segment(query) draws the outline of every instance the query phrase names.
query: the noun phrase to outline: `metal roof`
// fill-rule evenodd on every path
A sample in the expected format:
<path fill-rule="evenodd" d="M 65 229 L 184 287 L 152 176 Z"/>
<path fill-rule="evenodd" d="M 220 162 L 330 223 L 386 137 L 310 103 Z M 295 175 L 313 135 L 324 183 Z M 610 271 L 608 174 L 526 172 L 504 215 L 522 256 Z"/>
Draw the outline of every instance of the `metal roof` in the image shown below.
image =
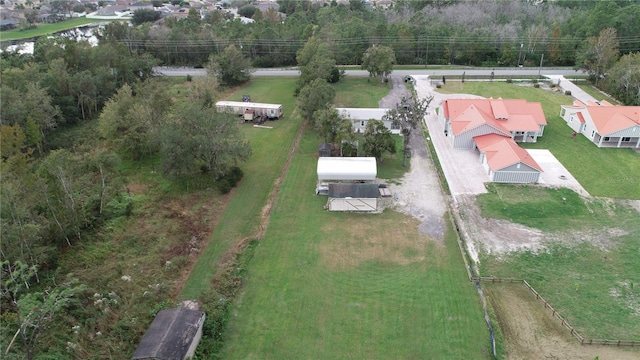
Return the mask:
<path fill-rule="evenodd" d="M 156 360 L 183 360 L 187 354 L 194 339 L 205 318 L 205 313 L 200 311 L 179 307 L 181 308 L 166 309 L 159 312 L 148 329 L 134 353 L 131 360 L 153 359 Z"/>
<path fill-rule="evenodd" d="M 366 183 L 330 183 L 329 186 L 328 196 L 331 198 L 378 198 L 380 194 L 378 188 L 378 184 Z"/>

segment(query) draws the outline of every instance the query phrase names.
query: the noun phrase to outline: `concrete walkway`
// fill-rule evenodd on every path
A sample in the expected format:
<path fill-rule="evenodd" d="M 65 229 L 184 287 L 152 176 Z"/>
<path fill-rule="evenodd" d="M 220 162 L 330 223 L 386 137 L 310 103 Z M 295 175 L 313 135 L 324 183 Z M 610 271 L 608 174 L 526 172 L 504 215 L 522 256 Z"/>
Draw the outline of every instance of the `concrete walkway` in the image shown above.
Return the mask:
<path fill-rule="evenodd" d="M 552 80 L 552 82 L 556 84 L 561 88 L 566 91 L 567 90 L 571 92 L 571 96 L 584 103 L 591 101 L 598 101 L 594 98 L 588 94 L 579 87 L 570 81 L 566 79 L 563 75 L 543 75 Z"/>

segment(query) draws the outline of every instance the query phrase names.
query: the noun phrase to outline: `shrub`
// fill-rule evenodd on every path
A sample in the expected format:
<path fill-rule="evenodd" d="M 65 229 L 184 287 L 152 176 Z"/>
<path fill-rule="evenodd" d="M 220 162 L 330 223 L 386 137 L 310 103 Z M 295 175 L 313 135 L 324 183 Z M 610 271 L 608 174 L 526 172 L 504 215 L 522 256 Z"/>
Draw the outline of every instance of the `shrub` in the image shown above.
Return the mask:
<path fill-rule="evenodd" d="M 438 87 L 438 89 L 442 87 L 442 85 L 441 84 L 437 84 L 436 87 L 437 89 Z"/>
<path fill-rule="evenodd" d="M 511 79 L 506 79 L 507 84 L 508 83 L 512 83 L 514 81 Z"/>
<path fill-rule="evenodd" d="M 569 90 L 567 90 L 563 93 L 566 95 L 571 95 L 571 91 Z"/>
<path fill-rule="evenodd" d="M 535 87 L 533 88 L 539 88 L 540 86 L 540 84 L 536 83 L 535 82 L 533 86 Z"/>
<path fill-rule="evenodd" d="M 187 82 L 191 82 L 192 80 L 192 76 L 188 74 L 187 73 L 186 80 Z"/>

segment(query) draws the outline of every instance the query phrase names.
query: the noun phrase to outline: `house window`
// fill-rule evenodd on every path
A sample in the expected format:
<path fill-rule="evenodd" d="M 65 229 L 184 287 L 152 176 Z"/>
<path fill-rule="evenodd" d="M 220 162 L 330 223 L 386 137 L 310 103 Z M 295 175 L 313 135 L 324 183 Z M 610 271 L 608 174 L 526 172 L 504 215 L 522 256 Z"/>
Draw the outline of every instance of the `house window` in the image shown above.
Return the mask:
<path fill-rule="evenodd" d="M 610 141 L 610 137 L 604 137 L 603 141 Z"/>
<path fill-rule="evenodd" d="M 631 138 L 629 137 L 623 137 L 622 140 L 623 142 L 627 142 L 631 141 Z"/>
<path fill-rule="evenodd" d="M 591 134 L 591 138 L 593 138 L 595 135 L 595 130 L 592 130 Z"/>
<path fill-rule="evenodd" d="M 361 120 L 361 126 L 364 127 L 365 125 L 365 121 L 363 120 Z"/>
<path fill-rule="evenodd" d="M 562 107 L 560 116 L 563 117 L 565 116 L 566 111 L 567 110 L 563 108 Z"/>

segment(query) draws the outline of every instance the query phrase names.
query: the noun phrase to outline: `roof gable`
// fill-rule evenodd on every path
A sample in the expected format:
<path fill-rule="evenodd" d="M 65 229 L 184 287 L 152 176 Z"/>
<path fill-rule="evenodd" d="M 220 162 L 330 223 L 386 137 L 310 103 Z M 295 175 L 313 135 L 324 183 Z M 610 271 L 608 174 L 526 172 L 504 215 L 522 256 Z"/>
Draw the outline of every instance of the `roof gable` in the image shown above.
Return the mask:
<path fill-rule="evenodd" d="M 545 126 L 547 122 L 540 103 L 530 103 L 524 100 L 514 99 L 507 100 L 501 99 L 449 99 L 444 102 L 444 111 L 451 124 L 453 134 L 456 135 L 477 127 L 483 124 L 487 124 L 506 134 L 513 131 L 540 131 L 541 126 Z"/>
<path fill-rule="evenodd" d="M 636 126 L 640 126 L 640 106 L 615 106 L 604 104 L 606 105 L 585 106 L 593 123 L 600 135 L 606 135 Z"/>
<path fill-rule="evenodd" d="M 522 163 L 532 168 L 542 172 L 542 169 L 526 150 L 518 146 L 512 138 L 494 134 L 488 134 L 474 137 L 474 141 L 479 150 L 485 154 L 490 169 L 495 172 L 516 164 Z"/>

